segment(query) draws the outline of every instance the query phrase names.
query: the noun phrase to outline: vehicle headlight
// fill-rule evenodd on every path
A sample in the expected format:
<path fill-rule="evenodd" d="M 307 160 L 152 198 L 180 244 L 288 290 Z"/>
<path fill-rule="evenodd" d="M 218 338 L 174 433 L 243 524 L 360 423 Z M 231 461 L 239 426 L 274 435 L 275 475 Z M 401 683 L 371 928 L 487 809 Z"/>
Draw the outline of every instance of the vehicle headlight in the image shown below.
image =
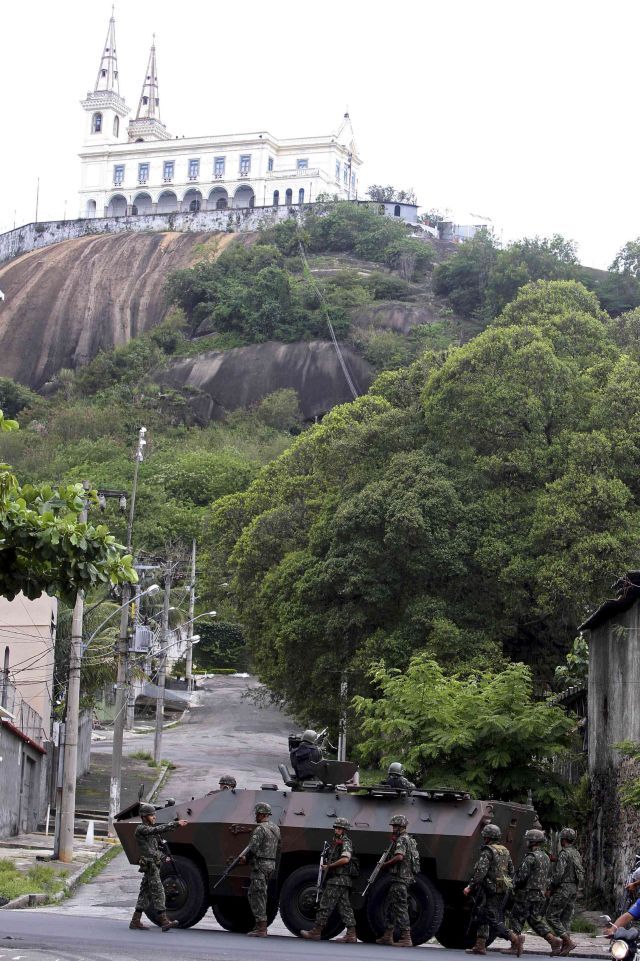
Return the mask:
<path fill-rule="evenodd" d="M 627 942 L 623 940 L 617 939 L 612 942 L 610 951 L 613 957 L 618 961 L 622 961 L 627 955 L 629 951 L 629 946 Z"/>

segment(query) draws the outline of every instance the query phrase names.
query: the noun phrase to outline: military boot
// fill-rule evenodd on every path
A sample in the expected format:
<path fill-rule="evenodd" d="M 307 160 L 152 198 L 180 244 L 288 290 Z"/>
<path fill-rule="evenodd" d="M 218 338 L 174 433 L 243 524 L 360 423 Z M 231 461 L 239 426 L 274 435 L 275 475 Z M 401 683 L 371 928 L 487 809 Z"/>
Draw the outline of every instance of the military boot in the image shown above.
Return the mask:
<path fill-rule="evenodd" d="M 545 939 L 550 945 L 552 949 L 551 956 L 559 956 L 563 947 L 563 941 L 559 938 L 555 936 L 551 931 L 545 937 Z"/>
<path fill-rule="evenodd" d="M 315 924 L 313 928 L 308 930 L 301 930 L 300 934 L 303 938 L 311 940 L 321 940 L 322 928 L 316 924 Z"/>
<path fill-rule="evenodd" d="M 486 945 L 486 938 L 477 937 L 474 946 L 466 950 L 466 953 L 470 953 L 474 954 L 485 955 L 487 954 Z"/>
<path fill-rule="evenodd" d="M 519 935 L 513 932 L 509 932 L 509 939 L 511 943 L 511 948 L 504 952 L 508 955 L 519 957 L 521 956 L 525 939 L 523 935 Z"/>
<path fill-rule="evenodd" d="M 385 930 L 383 934 L 380 938 L 376 939 L 376 943 L 386 945 L 393 945 L 393 937 L 394 929 L 390 928 Z"/>
<path fill-rule="evenodd" d="M 409 928 L 401 929 L 400 937 L 397 941 L 393 942 L 393 946 L 404 947 L 413 947 L 413 943 L 411 937 L 411 933 Z"/>
<path fill-rule="evenodd" d="M 148 930 L 148 926 L 141 923 L 142 912 L 138 910 L 135 910 L 132 916 L 129 926 L 130 929 Z"/>
<path fill-rule="evenodd" d="M 344 936 L 334 939 L 338 943 L 357 943 L 357 936 L 355 927 L 348 927 Z"/>
<path fill-rule="evenodd" d="M 159 915 L 158 920 L 162 930 L 165 933 L 172 929 L 178 927 L 178 920 L 170 920 L 165 912 Z"/>
<path fill-rule="evenodd" d="M 577 943 L 572 940 L 569 934 L 566 934 L 561 937 L 562 943 L 562 948 L 559 953 L 562 956 L 568 956 L 571 951 L 577 947 Z"/>
<path fill-rule="evenodd" d="M 268 934 L 267 929 L 267 920 L 256 921 L 256 926 L 252 931 L 248 932 L 247 936 L 256 937 L 267 937 Z"/>

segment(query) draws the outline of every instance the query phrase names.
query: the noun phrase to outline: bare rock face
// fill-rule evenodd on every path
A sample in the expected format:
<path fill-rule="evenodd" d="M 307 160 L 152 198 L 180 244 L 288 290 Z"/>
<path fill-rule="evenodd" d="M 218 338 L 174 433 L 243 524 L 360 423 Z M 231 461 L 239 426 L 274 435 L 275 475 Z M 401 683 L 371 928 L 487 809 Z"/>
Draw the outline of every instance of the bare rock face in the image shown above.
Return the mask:
<path fill-rule="evenodd" d="M 176 362 L 156 377 L 160 383 L 177 390 L 189 389 L 198 390 L 193 399 L 194 410 L 201 421 L 220 418 L 226 411 L 250 407 L 277 389 L 292 388 L 298 393 L 304 418 L 310 420 L 353 398 L 332 343 L 323 341 L 287 343 L 270 342 L 224 351 L 212 351 Z M 358 392 L 364 393 L 373 380 L 373 373 L 367 362 L 350 348 L 342 347 L 342 353 Z"/>
<path fill-rule="evenodd" d="M 164 282 L 171 271 L 189 266 L 202 255 L 193 248 L 217 236 L 205 233 L 149 233 L 84 236 L 22 256 L 0 268 L 0 286 L 6 299 L 0 302 L 0 376 L 8 376 L 35 389 L 39 388 L 64 366 L 74 368 L 88 362 L 101 350 L 121 345 L 161 322 L 167 310 L 163 293 Z M 219 235 L 220 250 L 231 236 Z"/>
<path fill-rule="evenodd" d="M 354 326 L 365 327 L 372 327 L 377 329 L 390 330 L 406 335 L 414 326 L 434 323 L 440 319 L 429 308 L 422 305 L 403 302 L 383 302 L 360 308 L 352 314 L 352 322 Z"/>

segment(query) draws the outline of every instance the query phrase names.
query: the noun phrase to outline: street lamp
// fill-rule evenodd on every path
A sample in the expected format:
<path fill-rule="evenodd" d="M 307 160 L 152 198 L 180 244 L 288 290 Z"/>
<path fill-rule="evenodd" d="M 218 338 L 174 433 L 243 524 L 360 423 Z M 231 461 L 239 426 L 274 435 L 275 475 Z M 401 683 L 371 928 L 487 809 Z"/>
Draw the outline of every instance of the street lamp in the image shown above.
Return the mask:
<path fill-rule="evenodd" d="M 125 608 L 129 606 L 130 600 L 127 601 L 109 614 L 93 632 L 88 639 L 82 646 L 82 653 L 83 655 L 90 644 L 108 621 Z M 159 592 L 160 588 L 158 584 L 154 584 L 136 596 L 140 598 L 146 595 L 151 596 Z"/>

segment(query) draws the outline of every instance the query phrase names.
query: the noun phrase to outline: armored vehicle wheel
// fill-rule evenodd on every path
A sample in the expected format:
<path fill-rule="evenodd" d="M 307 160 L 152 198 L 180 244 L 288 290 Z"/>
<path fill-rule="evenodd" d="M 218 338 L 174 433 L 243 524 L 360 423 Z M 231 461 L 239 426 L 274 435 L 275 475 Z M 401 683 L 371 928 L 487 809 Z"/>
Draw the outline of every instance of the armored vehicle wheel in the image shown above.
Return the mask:
<path fill-rule="evenodd" d="M 207 911 L 209 904 L 209 897 L 205 879 L 198 865 L 189 858 L 179 855 L 173 855 L 176 871 L 172 862 L 163 862 L 160 871 L 166 899 L 166 910 L 170 919 L 177 920 L 180 928 L 188 928 L 198 923 Z M 158 913 L 150 906 L 145 912 L 150 921 L 158 925 Z"/>
<path fill-rule="evenodd" d="M 436 934 L 437 941 L 445 948 L 461 950 L 472 946 L 476 939 L 476 925 L 470 923 L 470 912 L 468 902 L 461 904 L 447 904 L 442 923 Z M 491 933 L 487 941 L 487 947 L 495 940 L 495 934 Z"/>
<path fill-rule="evenodd" d="M 306 865 L 292 872 L 283 884 L 280 896 L 280 912 L 282 920 L 291 933 L 299 936 L 301 930 L 309 930 L 314 926 L 316 911 L 316 885 L 318 870 L 316 865 Z M 343 929 L 343 925 L 336 911 L 334 911 L 323 931 L 322 939 L 329 939 L 336 935 Z"/>
<path fill-rule="evenodd" d="M 226 930 L 236 933 L 247 933 L 254 928 L 255 922 L 248 903 L 244 898 L 230 897 L 219 897 L 212 905 L 213 914 L 220 925 Z M 271 924 L 277 913 L 277 904 L 269 897 L 267 905 L 267 923 Z"/>
<path fill-rule="evenodd" d="M 411 924 L 411 936 L 414 944 L 419 945 L 430 939 L 438 931 L 444 914 L 444 902 L 442 896 L 433 883 L 424 874 L 419 874 L 409 889 L 409 913 Z M 384 907 L 387 893 L 393 879 L 388 876 L 375 884 L 367 901 L 366 908 L 367 920 L 378 938 L 384 931 Z"/>
<path fill-rule="evenodd" d="M 356 922 L 356 930 L 358 939 L 365 943 L 374 943 L 378 936 L 371 926 L 367 916 L 366 908 L 361 908 L 354 911 Z"/>

